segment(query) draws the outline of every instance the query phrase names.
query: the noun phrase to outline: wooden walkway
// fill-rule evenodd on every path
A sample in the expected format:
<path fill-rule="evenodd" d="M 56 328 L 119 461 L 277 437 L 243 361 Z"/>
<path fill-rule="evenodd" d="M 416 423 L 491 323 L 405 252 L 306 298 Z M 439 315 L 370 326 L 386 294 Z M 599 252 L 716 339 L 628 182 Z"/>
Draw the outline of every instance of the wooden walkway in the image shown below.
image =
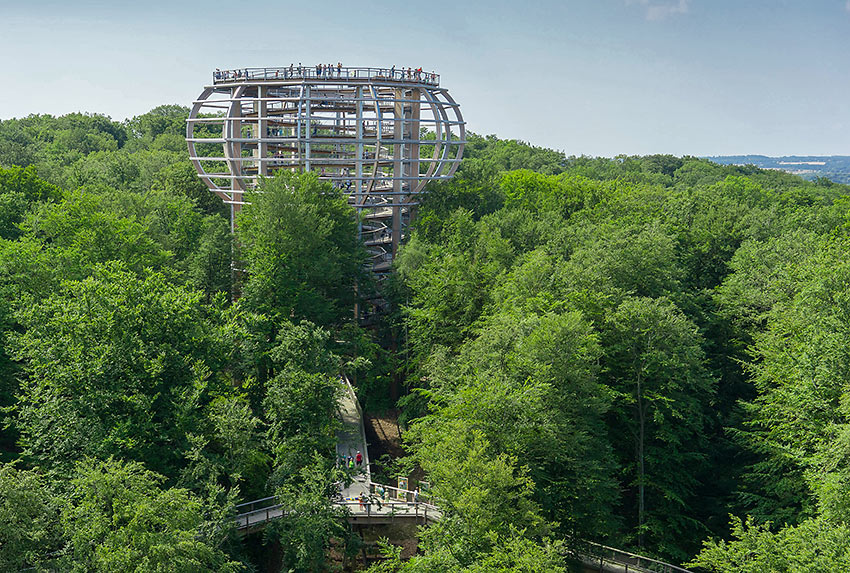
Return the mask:
<path fill-rule="evenodd" d="M 651 558 L 592 542 L 582 540 L 578 544 L 578 548 L 571 551 L 569 557 L 582 565 L 584 573 L 598 572 L 609 573 L 692 573 L 690 570 Z"/>

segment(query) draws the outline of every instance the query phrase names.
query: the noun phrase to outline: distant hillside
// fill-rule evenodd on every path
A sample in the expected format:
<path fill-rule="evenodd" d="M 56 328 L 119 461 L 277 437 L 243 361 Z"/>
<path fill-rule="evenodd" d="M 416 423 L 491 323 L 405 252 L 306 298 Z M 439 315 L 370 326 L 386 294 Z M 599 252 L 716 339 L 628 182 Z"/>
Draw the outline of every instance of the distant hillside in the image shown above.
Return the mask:
<path fill-rule="evenodd" d="M 739 155 L 735 156 L 720 156 L 706 157 L 710 160 L 722 165 L 744 165 L 751 164 L 761 168 L 781 170 L 798 175 L 808 180 L 813 180 L 819 177 L 824 177 L 836 182 L 850 184 L 850 156 L 793 156 L 771 157 L 760 155 Z"/>

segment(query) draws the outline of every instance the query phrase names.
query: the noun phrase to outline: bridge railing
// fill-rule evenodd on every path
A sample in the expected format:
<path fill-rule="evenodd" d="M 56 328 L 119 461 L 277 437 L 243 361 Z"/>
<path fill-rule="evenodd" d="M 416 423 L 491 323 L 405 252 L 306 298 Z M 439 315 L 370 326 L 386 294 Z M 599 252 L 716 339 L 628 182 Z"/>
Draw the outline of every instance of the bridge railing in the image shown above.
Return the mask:
<path fill-rule="evenodd" d="M 282 505 L 274 504 L 261 508 L 252 510 L 236 515 L 235 520 L 237 529 L 246 529 L 253 526 L 266 523 L 271 520 L 287 514 Z"/>
<path fill-rule="evenodd" d="M 274 496 L 263 498 L 235 505 L 234 508 L 237 514 L 249 513 L 258 509 L 265 509 L 265 508 L 273 505 L 277 505 L 276 497 Z"/>
<path fill-rule="evenodd" d="M 360 404 L 353 387 L 347 375 L 343 374 L 341 378 L 344 383 L 345 391 L 353 402 L 356 408 L 359 420 L 359 429 L 362 448 L 363 462 L 367 483 L 371 483 L 371 464 L 368 451 L 368 444 L 366 438 L 363 412 Z"/>
<path fill-rule="evenodd" d="M 374 498 L 363 502 L 349 500 L 335 504 L 347 508 L 351 516 L 358 517 L 414 517 L 432 521 L 438 520 L 441 516 L 439 509 L 430 504 L 422 502 L 411 503 L 398 501 L 380 501 Z"/>
<path fill-rule="evenodd" d="M 398 500 L 402 500 L 409 503 L 427 503 L 433 507 L 437 507 L 434 503 L 433 497 L 428 494 L 409 490 L 386 485 L 378 483 L 370 482 L 370 494 L 380 495 L 379 488 L 383 490 L 390 500 L 394 499 Z"/>
<path fill-rule="evenodd" d="M 588 565 L 593 566 L 599 565 L 600 571 L 605 570 L 603 566 L 608 565 L 616 567 L 626 573 L 692 573 L 690 570 L 668 563 L 589 541 L 581 540 L 576 543 L 571 552 L 573 556 Z"/>
<path fill-rule="evenodd" d="M 390 500 L 384 501 L 373 496 L 362 500 L 345 500 L 334 502 L 335 506 L 345 508 L 350 517 L 380 517 L 421 518 L 425 521 L 435 521 L 441 517 L 441 513 L 437 507 L 425 502 L 411 502 Z M 272 520 L 285 516 L 289 512 L 277 503 L 249 509 L 235 516 L 236 529 L 246 529 L 264 524 Z M 244 507 L 259 501 L 248 504 L 240 504 Z"/>

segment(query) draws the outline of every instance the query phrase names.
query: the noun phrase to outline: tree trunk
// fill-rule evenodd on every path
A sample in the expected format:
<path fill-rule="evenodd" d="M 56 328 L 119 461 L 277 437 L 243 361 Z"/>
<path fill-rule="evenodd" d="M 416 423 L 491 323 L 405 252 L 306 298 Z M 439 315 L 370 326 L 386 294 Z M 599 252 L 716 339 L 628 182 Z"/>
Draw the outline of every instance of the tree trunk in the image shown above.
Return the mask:
<path fill-rule="evenodd" d="M 389 390 L 390 394 L 390 399 L 393 406 L 395 406 L 399 398 L 399 390 L 401 374 L 397 368 L 395 368 L 392 373 Z M 394 329 L 390 327 L 390 351 L 393 355 L 397 355 L 398 349 L 398 338 Z"/>
<path fill-rule="evenodd" d="M 645 479 L 644 456 L 645 424 L 645 413 L 643 404 L 641 382 L 640 377 L 638 377 L 637 384 L 637 400 L 639 424 L 638 433 L 638 438 L 636 446 L 637 451 L 638 471 L 638 529 L 639 533 L 638 538 L 638 547 L 643 549 L 644 536 L 643 527 L 645 519 Z"/>

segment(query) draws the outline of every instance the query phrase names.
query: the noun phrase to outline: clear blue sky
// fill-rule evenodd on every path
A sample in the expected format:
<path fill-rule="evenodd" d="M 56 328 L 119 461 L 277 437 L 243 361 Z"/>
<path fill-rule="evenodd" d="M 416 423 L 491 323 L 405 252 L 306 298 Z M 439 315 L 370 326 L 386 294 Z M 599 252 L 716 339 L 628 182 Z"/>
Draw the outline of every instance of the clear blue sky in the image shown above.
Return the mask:
<path fill-rule="evenodd" d="M 436 0 L 413 2 L 399 0 L 233 1 L 186 2 L 179 0 L 96 1 L 0 0 L 0 120 L 35 113 L 100 112 L 122 120 L 168 102 L 189 105 L 209 80 L 213 68 L 254 67 L 341 61 L 345 65 L 410 66 L 436 70 L 459 103 L 471 130 L 560 149 L 568 154 L 603 155 L 661 153 L 708 155 L 752 153 L 850 155 L 850 0 L 490 0 Z"/>

